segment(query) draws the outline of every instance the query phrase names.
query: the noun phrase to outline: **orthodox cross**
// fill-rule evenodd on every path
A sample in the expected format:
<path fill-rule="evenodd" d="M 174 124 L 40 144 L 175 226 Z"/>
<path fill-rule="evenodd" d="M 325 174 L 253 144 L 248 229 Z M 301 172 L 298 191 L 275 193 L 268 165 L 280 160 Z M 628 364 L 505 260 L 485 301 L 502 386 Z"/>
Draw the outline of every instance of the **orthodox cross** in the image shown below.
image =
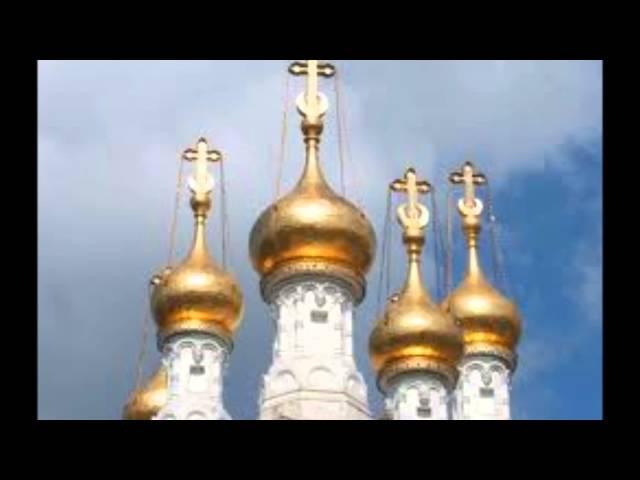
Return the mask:
<path fill-rule="evenodd" d="M 207 171 L 207 162 L 216 162 L 222 160 L 222 154 L 217 150 L 210 150 L 206 139 L 200 138 L 197 143 L 196 148 L 189 148 L 183 152 L 183 159 L 190 162 L 195 162 L 195 173 L 193 180 L 190 184 L 192 190 L 196 193 L 204 194 L 209 192 L 212 187 L 212 180 Z"/>
<path fill-rule="evenodd" d="M 475 185 L 482 185 L 486 184 L 487 180 L 485 175 L 479 172 L 477 172 L 474 166 L 471 162 L 467 161 L 460 170 L 452 172 L 449 177 L 449 181 L 453 184 L 464 184 L 464 203 L 467 207 L 472 208 L 474 207 L 476 202 L 475 193 Z"/>
<path fill-rule="evenodd" d="M 305 61 L 297 61 L 291 64 L 288 72 L 295 76 L 299 76 L 306 75 L 306 100 L 304 106 L 301 110 L 307 116 L 309 120 L 316 120 L 326 112 L 325 101 L 319 96 L 318 85 L 318 76 L 328 78 L 333 77 L 336 72 L 335 67 L 329 63 L 321 63 L 317 60 L 307 60 Z"/>
<path fill-rule="evenodd" d="M 428 220 L 428 213 L 425 207 L 418 202 L 418 194 L 425 194 L 430 192 L 432 188 L 429 182 L 425 180 L 418 181 L 414 168 L 409 168 L 405 173 L 404 178 L 395 180 L 390 185 L 390 189 L 395 192 L 402 192 L 407 194 L 408 199 L 408 203 L 399 209 L 398 214 L 402 225 L 406 228 L 423 228 L 426 224 Z"/>

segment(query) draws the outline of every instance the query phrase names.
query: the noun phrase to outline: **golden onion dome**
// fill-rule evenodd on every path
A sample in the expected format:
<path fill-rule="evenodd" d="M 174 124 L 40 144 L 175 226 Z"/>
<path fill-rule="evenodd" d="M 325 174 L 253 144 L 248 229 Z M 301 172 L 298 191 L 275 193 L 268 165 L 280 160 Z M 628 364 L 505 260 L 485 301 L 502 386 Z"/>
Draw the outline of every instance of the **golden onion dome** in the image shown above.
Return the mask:
<path fill-rule="evenodd" d="M 469 247 L 469 262 L 467 272 L 462 282 L 443 302 L 442 308 L 460 322 L 463 328 L 465 354 L 493 354 L 505 359 L 508 363 L 513 364 L 515 359 L 515 349 L 521 333 L 521 319 L 516 305 L 495 289 L 486 279 L 479 264 L 477 247 L 475 243 Z"/>
<path fill-rule="evenodd" d="M 417 262 L 411 262 L 405 289 L 399 294 L 392 297 L 389 301 L 383 315 L 377 322 L 370 336 L 369 351 L 372 366 L 378 375 L 380 385 L 384 385 L 384 379 L 389 378 L 403 371 L 414 370 L 428 370 L 443 374 L 452 384 L 456 377 L 456 366 L 462 354 L 462 340 L 460 328 L 450 316 L 442 311 L 431 299 L 421 281 Z"/>
<path fill-rule="evenodd" d="M 167 372 L 164 366 L 161 366 L 155 374 L 150 378 L 148 382 L 137 389 L 131 394 L 124 408 L 123 417 L 126 420 L 151 420 L 160 410 L 166 404 L 168 397 L 168 383 Z"/>
<path fill-rule="evenodd" d="M 494 355 L 503 359 L 514 369 L 516 356 L 515 349 L 521 333 L 521 319 L 516 305 L 504 296 L 487 281 L 480 266 L 478 247 L 478 239 L 482 226 L 480 221 L 484 203 L 474 196 L 474 186 L 487 183 L 485 175 L 476 172 L 471 162 L 466 162 L 461 170 L 450 175 L 450 183 L 465 185 L 465 194 L 458 204 L 458 209 L 462 219 L 462 228 L 467 241 L 468 257 L 467 271 L 462 282 L 443 302 L 442 308 L 460 322 L 463 328 L 464 346 L 465 355 L 482 354 Z"/>
<path fill-rule="evenodd" d="M 378 384 L 383 391 L 386 381 L 401 372 L 416 370 L 425 370 L 441 374 L 452 386 L 457 378 L 457 364 L 462 354 L 462 334 L 459 324 L 434 303 L 422 282 L 420 270 L 420 258 L 424 242 L 424 235 L 422 231 L 428 222 L 428 213 L 424 207 L 415 201 L 417 192 L 425 193 L 429 191 L 428 182 L 416 182 L 414 169 L 409 169 L 403 181 L 393 182 L 409 183 L 410 203 L 398 208 L 398 217 L 404 229 L 403 240 L 408 251 L 409 261 L 407 276 L 403 290 L 389 299 L 383 314 L 376 323 L 369 339 L 369 353 L 372 366 L 378 376 Z"/>
<path fill-rule="evenodd" d="M 243 295 L 234 277 L 217 266 L 208 251 L 206 244 L 205 229 L 206 217 L 211 205 L 209 194 L 211 180 L 198 164 L 198 174 L 191 184 L 193 194 L 191 204 L 196 220 L 193 243 L 187 258 L 175 268 L 168 268 L 161 274 L 155 276 L 152 282 L 154 286 L 151 297 L 151 308 L 159 330 L 160 337 L 166 337 L 181 331 L 199 331 L 214 334 L 231 343 L 233 335 L 239 326 L 243 313 Z M 199 149 L 206 153 L 206 141 L 202 138 L 197 145 Z"/>
<path fill-rule="evenodd" d="M 198 223 L 195 234 L 194 244 L 188 257 L 174 269 L 169 269 L 157 278 L 151 297 L 151 307 L 161 336 L 166 337 L 179 331 L 201 331 L 218 335 L 227 340 L 231 340 L 241 321 L 243 310 L 243 297 L 240 289 L 233 276 L 218 267 L 207 251 L 202 223 Z"/>
<path fill-rule="evenodd" d="M 318 164 L 315 154 L 307 155 L 307 162 L 302 176 L 294 189 L 265 210 L 254 225 L 250 238 L 250 254 L 254 268 L 263 277 L 263 295 L 270 284 L 274 284 L 293 275 L 307 273 L 323 273 L 339 277 L 349 282 L 359 303 L 363 295 L 364 279 L 372 263 L 376 248 L 375 232 L 363 212 L 346 199 L 336 194 L 327 183 Z"/>

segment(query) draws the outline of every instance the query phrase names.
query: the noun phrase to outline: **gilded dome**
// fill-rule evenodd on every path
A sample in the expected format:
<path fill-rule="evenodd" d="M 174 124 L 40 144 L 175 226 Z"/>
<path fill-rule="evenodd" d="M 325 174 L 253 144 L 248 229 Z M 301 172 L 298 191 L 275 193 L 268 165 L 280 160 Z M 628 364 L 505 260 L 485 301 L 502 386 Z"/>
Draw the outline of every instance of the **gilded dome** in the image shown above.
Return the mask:
<path fill-rule="evenodd" d="M 521 333 L 521 319 L 516 305 L 497 291 L 485 278 L 477 262 L 477 254 L 474 249 L 470 253 L 472 266 L 462 282 L 443 302 L 442 308 L 460 322 L 463 328 L 463 334 L 466 353 L 491 353 L 499 355 L 509 361 L 513 361 L 515 349 Z"/>
<path fill-rule="evenodd" d="M 312 151 L 308 157 L 303 175 L 293 190 L 265 210 L 254 225 L 250 238 L 250 254 L 254 268 L 264 279 L 277 272 L 286 272 L 285 276 L 306 272 L 322 271 L 344 277 L 361 286 L 357 297 L 361 297 L 364 278 L 372 263 L 376 248 L 375 232 L 364 213 L 346 199 L 336 194 L 327 183 Z"/>
<path fill-rule="evenodd" d="M 218 335 L 230 342 L 241 321 L 243 312 L 243 295 L 233 276 L 218 267 L 214 262 L 206 248 L 204 230 L 204 217 L 198 217 L 194 237 L 194 244 L 187 258 L 174 269 L 169 269 L 155 278 L 153 291 L 151 297 L 151 308 L 161 336 L 168 336 L 179 331 L 201 331 Z"/>
<path fill-rule="evenodd" d="M 462 354 L 463 347 L 461 329 L 451 316 L 442 311 L 432 300 L 421 279 L 420 266 L 421 256 L 425 240 L 424 230 L 429 220 L 429 213 L 425 206 L 418 202 L 418 194 L 425 194 L 431 191 L 431 185 L 425 180 L 418 181 L 415 170 L 408 168 L 403 179 L 396 180 L 390 184 L 390 190 L 398 192 L 406 192 L 409 201 L 397 209 L 397 218 L 403 230 L 403 242 L 407 250 L 408 258 L 408 272 L 403 290 L 388 301 L 383 315 L 376 323 L 369 339 L 369 351 L 371 363 L 378 376 L 378 384 L 381 390 L 386 390 L 386 380 L 402 372 L 420 370 L 441 374 L 451 386 L 457 378 L 457 364 Z"/>
<path fill-rule="evenodd" d="M 402 371 L 413 370 L 427 370 L 439 372 L 452 382 L 456 379 L 456 366 L 462 354 L 462 334 L 460 328 L 453 318 L 444 312 L 432 301 L 421 280 L 417 259 L 410 263 L 408 275 L 404 290 L 389 300 L 383 315 L 377 322 L 370 336 L 369 349 L 371 363 L 382 385 L 384 380 Z"/>
<path fill-rule="evenodd" d="M 462 173 L 454 172 L 450 178 L 453 183 L 466 183 L 464 198 L 460 199 L 458 206 L 462 219 L 462 229 L 466 238 L 468 253 L 467 271 L 462 282 L 443 302 L 442 308 L 460 322 L 463 328 L 465 354 L 489 354 L 499 356 L 515 367 L 515 349 L 521 333 L 521 319 L 516 305 L 495 289 L 486 279 L 480 266 L 478 247 L 478 239 L 481 229 L 481 214 L 483 210 L 483 202 L 473 196 L 473 179 L 479 176 L 481 183 L 486 181 L 481 174 L 474 174 L 473 165 L 468 161 L 463 167 Z"/>
<path fill-rule="evenodd" d="M 155 374 L 150 378 L 148 382 L 132 393 L 124 407 L 123 416 L 124 420 L 151 420 L 160 410 L 166 404 L 168 397 L 168 381 L 166 369 L 162 365 Z"/>

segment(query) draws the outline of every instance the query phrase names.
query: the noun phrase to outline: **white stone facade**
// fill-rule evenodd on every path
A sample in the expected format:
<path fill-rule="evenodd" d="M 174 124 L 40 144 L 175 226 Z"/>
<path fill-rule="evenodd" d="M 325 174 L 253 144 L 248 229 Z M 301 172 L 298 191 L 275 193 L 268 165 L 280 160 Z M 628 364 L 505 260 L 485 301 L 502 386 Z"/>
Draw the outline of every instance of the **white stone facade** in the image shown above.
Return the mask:
<path fill-rule="evenodd" d="M 400 374 L 389 380 L 386 390 L 385 401 L 385 418 L 392 420 L 450 420 L 450 395 L 441 378 L 431 373 L 424 371 L 414 371 Z"/>
<path fill-rule="evenodd" d="M 224 368 L 228 357 L 228 346 L 215 336 L 195 332 L 178 334 L 169 338 L 165 343 L 162 350 L 163 361 L 168 373 L 168 402 L 153 420 L 231 420 L 223 406 L 222 397 Z"/>
<path fill-rule="evenodd" d="M 356 367 L 353 355 L 352 325 L 353 321 L 353 299 L 350 292 L 333 281 L 321 277 L 285 284 L 275 292 L 270 302 L 272 314 L 276 328 L 272 365 L 264 377 L 259 406 L 261 420 L 287 419 L 302 420 L 348 420 L 369 419 L 366 385 L 362 376 Z"/>
<path fill-rule="evenodd" d="M 465 358 L 460 365 L 460 375 L 455 394 L 454 418 L 458 420 L 510 420 L 510 383 L 511 373 L 503 361 L 495 357 L 487 355 L 479 355 Z"/>

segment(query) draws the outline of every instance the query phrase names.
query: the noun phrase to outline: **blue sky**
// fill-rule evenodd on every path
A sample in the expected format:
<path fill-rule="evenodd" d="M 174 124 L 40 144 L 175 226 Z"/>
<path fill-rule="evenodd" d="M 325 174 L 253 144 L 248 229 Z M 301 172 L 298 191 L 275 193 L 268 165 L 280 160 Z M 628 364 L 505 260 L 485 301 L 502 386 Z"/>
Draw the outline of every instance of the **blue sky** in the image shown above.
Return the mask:
<path fill-rule="evenodd" d="M 268 367 L 273 333 L 268 311 L 259 298 L 257 277 L 250 267 L 247 248 L 249 230 L 260 212 L 273 200 L 276 159 L 281 131 L 286 61 L 119 62 L 49 61 L 39 63 L 38 260 L 38 418 L 117 419 L 132 385 L 146 299 L 146 281 L 165 262 L 176 174 L 176 156 L 203 134 L 226 153 L 231 233 L 230 264 L 245 293 L 246 310 L 225 383 L 225 401 L 233 418 L 255 419 L 260 378 Z M 516 296 L 525 321 L 518 366 L 513 385 L 513 416 L 525 419 L 592 419 L 602 418 L 602 62 L 580 61 L 335 61 L 341 72 L 350 156 L 346 163 L 347 195 L 364 208 L 382 240 L 387 183 L 412 165 L 438 189 L 438 213 L 444 221 L 446 174 L 470 157 L 490 178 L 509 290 Z M 369 275 L 369 294 L 355 316 L 355 358 L 368 383 L 371 409 L 377 413 L 381 405 L 366 355 L 367 339 L 376 315 L 378 261 Z M 337 190 L 339 184 L 333 83 L 324 81 L 322 87 L 332 101 L 321 156 L 324 170 Z M 291 104 L 283 192 L 292 187 L 302 168 L 302 151 L 297 116 Z M 178 256 L 184 256 L 193 230 L 184 193 L 178 231 Z M 392 288 L 397 288 L 403 277 L 405 261 L 393 223 Z M 435 295 L 431 231 L 424 278 Z M 220 259 L 218 218 L 210 226 L 210 243 Z M 483 264 L 491 276 L 488 227 L 483 234 Z M 152 339 L 145 366 L 148 375 L 159 362 Z M 459 281 L 465 255 L 455 250 L 455 280 Z M 290 105 L 303 83 L 291 79 Z"/>

